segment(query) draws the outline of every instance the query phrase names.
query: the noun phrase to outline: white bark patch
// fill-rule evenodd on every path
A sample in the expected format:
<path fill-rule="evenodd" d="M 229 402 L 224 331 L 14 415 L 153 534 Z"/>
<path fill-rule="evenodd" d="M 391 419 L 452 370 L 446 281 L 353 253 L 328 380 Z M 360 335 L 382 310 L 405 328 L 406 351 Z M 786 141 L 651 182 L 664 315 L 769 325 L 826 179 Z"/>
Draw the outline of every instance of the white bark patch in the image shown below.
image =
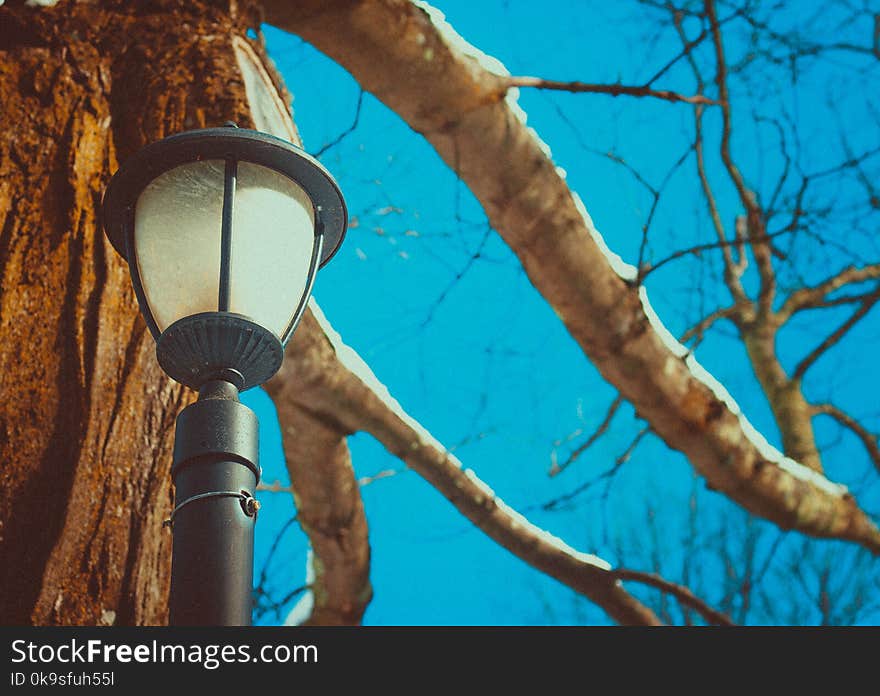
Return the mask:
<path fill-rule="evenodd" d="M 445 447 L 435 439 L 418 421 L 411 417 L 391 395 L 386 386 L 380 382 L 373 372 L 360 356 L 351 348 L 345 344 L 341 337 L 330 324 L 315 300 L 311 298 L 309 302 L 309 306 L 318 323 L 332 345 L 337 357 L 345 368 L 363 382 L 383 403 L 387 408 L 417 434 L 420 442 L 414 448 L 418 446 L 428 446 L 442 452 L 446 452 Z M 455 458 L 447 453 L 449 460 L 457 462 Z"/>
<path fill-rule="evenodd" d="M 475 81 L 479 81 L 480 74 L 484 72 L 503 77 L 510 77 L 510 72 L 499 59 L 485 53 L 464 39 L 451 25 L 447 20 L 443 12 L 422 0 L 414 0 L 413 4 L 423 10 L 437 30 L 438 35 L 450 49 L 452 56 L 459 54 L 469 58 L 474 69 Z M 510 111 L 524 126 L 527 122 L 527 114 L 518 103 L 519 89 L 514 87 L 507 90 L 505 97 L 505 101 Z M 548 159 L 552 159 L 550 147 L 540 137 L 534 129 L 528 128 L 528 132 Z"/>
<path fill-rule="evenodd" d="M 439 34 L 444 41 L 454 52 L 458 52 L 476 61 L 479 66 L 485 71 L 500 76 L 510 76 L 509 70 L 496 58 L 485 53 L 465 40 L 448 22 L 443 12 L 422 0 L 414 0 L 413 4 L 421 9 L 426 13 Z M 424 43 L 424 35 L 419 43 Z"/>
<path fill-rule="evenodd" d="M 626 262 L 617 254 L 612 251 L 607 245 L 603 237 L 597 230 L 584 204 L 577 192 L 571 191 L 571 195 L 577 209 L 581 216 L 588 231 L 599 250 L 605 258 L 609 265 L 619 277 L 628 282 L 635 280 L 639 274 L 635 266 Z"/>
<path fill-rule="evenodd" d="M 288 626 L 299 626 L 306 622 L 311 616 L 314 606 L 314 597 L 311 590 L 306 590 L 288 614 L 283 625 Z M 313 552 L 309 547 L 306 560 L 306 585 L 314 584 L 315 576 L 313 561 Z"/>
<path fill-rule="evenodd" d="M 116 611 L 109 609 L 102 609 L 101 616 L 99 621 L 99 625 L 110 626 L 114 625 L 116 620 Z"/>
<path fill-rule="evenodd" d="M 340 336 L 331 326 L 313 298 L 310 305 L 313 314 L 333 347 L 337 357 L 345 368 L 354 375 L 377 396 L 390 411 L 414 431 L 418 440 L 411 443 L 411 448 L 429 447 L 443 454 L 450 465 L 463 470 L 462 463 L 441 444 L 417 421 L 407 414 L 357 353 L 343 342 Z M 578 561 L 605 571 L 611 570 L 610 564 L 597 556 L 577 551 L 562 540 L 530 522 L 496 495 L 493 489 L 484 482 L 471 469 L 464 469 L 463 473 L 485 498 L 483 502 L 492 501 L 507 519 L 509 527 L 519 533 L 536 538 Z"/>
<path fill-rule="evenodd" d="M 51 7 L 57 4 L 59 0 L 27 0 L 26 6 L 33 7 Z M 0 0 L 0 5 L 4 4 L 4 0 Z"/>
<path fill-rule="evenodd" d="M 848 492 L 848 488 L 844 485 L 833 482 L 812 469 L 788 457 L 782 455 L 774 448 L 768 444 L 768 448 L 781 457 L 776 463 L 781 468 L 796 478 L 812 484 L 834 496 L 841 497 Z M 757 444 L 755 438 L 759 438 L 766 442 L 762 435 L 756 431 L 744 417 L 740 415 L 740 420 L 747 435 Z M 750 435 L 749 430 L 753 431 L 753 435 Z"/>
<path fill-rule="evenodd" d="M 534 537 L 583 563 L 593 566 L 602 571 L 611 571 L 611 565 L 603 559 L 595 555 L 578 551 L 558 537 L 535 525 L 517 511 L 509 506 L 484 482 L 470 469 L 465 469 L 463 473 L 485 496 L 488 500 L 492 500 L 501 513 L 509 519 L 508 523 L 512 530 Z"/>
<path fill-rule="evenodd" d="M 237 36 L 232 39 L 238 65 L 243 77 L 247 98 L 256 129 L 296 143 L 300 142 L 289 110 L 274 85 L 260 58 L 246 40 Z"/>
<path fill-rule="evenodd" d="M 841 497 L 847 493 L 847 487 L 833 482 L 817 472 L 786 456 L 770 444 L 766 439 L 750 422 L 743 413 L 739 405 L 722 384 L 703 368 L 693 355 L 688 355 L 684 362 L 692 375 L 712 391 L 715 396 L 737 417 L 743 434 L 755 447 L 764 459 L 776 465 L 794 477 L 811 484 L 831 495 Z"/>
<path fill-rule="evenodd" d="M 644 286 L 639 286 L 639 295 L 644 312 L 651 326 L 670 353 L 678 358 L 685 358 L 684 362 L 692 376 L 710 390 L 738 419 L 742 433 L 768 462 L 775 464 L 794 477 L 812 484 L 831 495 L 841 496 L 847 492 L 847 488 L 843 485 L 832 482 L 820 474 L 786 456 L 770 444 L 766 439 L 747 419 L 739 405 L 725 387 L 704 368 L 682 343 L 678 341 L 665 326 L 653 309 Z"/>
<path fill-rule="evenodd" d="M 651 326 L 669 351 L 679 358 L 685 357 L 690 351 L 676 339 L 662 322 L 649 301 L 646 288 L 643 285 L 639 287 L 639 297 L 645 314 Z"/>

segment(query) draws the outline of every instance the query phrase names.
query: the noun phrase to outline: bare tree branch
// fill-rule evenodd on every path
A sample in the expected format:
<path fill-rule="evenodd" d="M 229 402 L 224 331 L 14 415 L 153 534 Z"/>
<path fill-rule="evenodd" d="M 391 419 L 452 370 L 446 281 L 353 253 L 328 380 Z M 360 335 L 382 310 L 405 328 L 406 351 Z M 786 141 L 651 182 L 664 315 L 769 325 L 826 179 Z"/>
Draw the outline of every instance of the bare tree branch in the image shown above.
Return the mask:
<path fill-rule="evenodd" d="M 742 204 L 746 211 L 746 234 L 740 232 L 740 236 L 751 238 L 750 246 L 755 259 L 761 281 L 758 300 L 760 315 L 766 317 L 771 313 L 776 290 L 776 277 L 772 262 L 770 245 L 766 240 L 755 241 L 765 236 L 765 219 L 754 193 L 747 185 L 741 172 L 734 162 L 731 152 L 732 120 L 732 112 L 727 77 L 727 67 L 720 26 L 716 13 L 714 0 L 704 0 L 704 8 L 710 25 L 716 60 L 716 83 L 718 87 L 722 114 L 722 131 L 720 145 L 720 153 L 722 161 L 738 193 Z"/>
<path fill-rule="evenodd" d="M 681 342 L 685 343 L 693 339 L 700 341 L 707 330 L 718 321 L 724 319 L 729 319 L 738 315 L 738 309 L 735 305 L 715 310 L 687 330 L 681 337 Z"/>
<path fill-rule="evenodd" d="M 633 581 L 648 585 L 673 596 L 685 607 L 692 609 L 702 616 L 708 623 L 723 626 L 734 626 L 734 622 L 725 614 L 714 609 L 698 597 L 686 586 L 673 583 L 664 579 L 656 573 L 649 573 L 625 569 L 619 569 L 612 572 L 622 581 Z"/>
<path fill-rule="evenodd" d="M 402 470 L 392 469 L 385 469 L 373 475 L 358 478 L 357 482 L 360 487 L 364 487 L 377 481 L 392 477 L 400 473 Z M 295 489 L 291 486 L 283 486 L 280 481 L 276 480 L 272 484 L 261 482 L 257 485 L 257 490 L 265 492 L 295 494 Z"/>
<path fill-rule="evenodd" d="M 294 494 L 294 490 L 292 486 L 285 486 L 279 481 L 277 480 L 272 483 L 267 483 L 264 481 L 260 481 L 257 486 L 256 490 L 263 492 L 282 493 Z"/>
<path fill-rule="evenodd" d="M 672 345 L 656 331 L 645 305 L 644 289 L 635 286 L 628 272 L 610 262 L 601 237 L 544 148 L 506 100 L 496 98 L 506 78 L 484 69 L 460 48 L 465 42 L 434 22 L 426 8 L 397 0 L 376 0 L 370 3 L 266 0 L 267 21 L 304 37 L 350 71 L 361 85 L 399 114 L 415 130 L 425 136 L 481 202 L 492 224 L 518 256 L 532 284 L 543 294 L 569 331 L 604 376 L 672 448 L 682 451 L 713 488 L 720 490 L 747 509 L 782 526 L 818 536 L 850 539 L 880 553 L 880 532 L 847 491 L 753 438 L 738 408 L 678 344 Z"/>
<path fill-rule="evenodd" d="M 746 267 L 747 259 L 738 243 L 728 241 L 715 196 L 707 175 L 705 162 L 703 128 L 703 108 L 698 106 L 694 111 L 695 129 L 694 151 L 695 151 L 698 176 L 709 210 L 710 217 L 719 245 L 722 249 L 725 267 L 724 278 L 726 285 L 736 303 L 747 303 L 748 299 L 746 295 L 740 279 Z M 687 59 L 696 80 L 698 91 L 703 91 L 705 85 L 700 71 L 692 56 L 688 54 Z M 676 13 L 674 17 L 674 25 L 682 43 L 685 47 L 690 43 L 684 31 L 681 15 Z M 731 248 L 734 244 L 740 252 L 738 262 L 734 261 Z M 655 269 L 661 265 L 657 264 Z"/>
<path fill-rule="evenodd" d="M 805 357 L 796 367 L 792 376 L 792 380 L 800 380 L 808 369 L 830 348 L 836 344 L 854 325 L 870 311 L 880 298 L 880 286 L 876 290 L 865 296 L 857 310 L 850 315 L 840 326 Z"/>
<path fill-rule="evenodd" d="M 312 593 L 311 614 L 306 623 L 322 625 L 358 625 L 373 594 L 369 578 L 370 552 L 366 518 L 345 438 L 348 433 L 334 422 L 318 418 L 291 400 L 285 399 L 283 385 L 272 379 L 265 386 L 266 391 L 276 402 L 276 409 L 284 424 L 281 430 L 284 452 L 297 510 L 297 521 L 308 536 L 312 550 L 314 576 L 308 587 L 295 590 L 274 607 L 279 608 L 294 596 L 308 589 Z M 270 119 L 265 110 L 253 108 L 255 124 L 259 129 L 302 144 L 283 96 L 267 71 L 272 64 L 261 61 L 247 42 L 240 40 L 236 45 L 240 67 L 260 75 L 247 93 L 251 104 L 274 104 Z M 340 136 L 340 140 L 357 125 L 363 97 L 361 92 L 354 122 L 349 131 Z"/>
<path fill-rule="evenodd" d="M 624 400 L 618 395 L 609 407 L 605 417 L 602 422 L 590 436 L 586 441 L 573 450 L 562 464 L 554 465 L 549 472 L 549 476 L 556 476 L 570 466 L 576 459 L 602 436 L 608 429 L 613 419 Z"/>
<path fill-rule="evenodd" d="M 316 416 L 289 397 L 287 384 L 274 378 L 265 387 L 274 401 L 281 426 L 284 453 L 296 501 L 298 522 L 308 536 L 313 555 L 314 580 L 309 584 L 314 599 L 308 625 L 358 625 L 373 594 L 369 578 L 370 554 L 366 516 L 345 440 L 347 433 L 334 422 Z"/>
<path fill-rule="evenodd" d="M 691 53 L 709 34 L 704 28 L 697 37 L 685 43 L 680 53 L 673 58 L 649 79 L 645 84 L 650 86 L 666 73 L 683 58 L 689 57 Z"/>
<path fill-rule="evenodd" d="M 269 611 L 275 612 L 276 618 L 280 620 L 280 613 L 284 606 L 294 595 L 288 594 L 280 600 L 276 600 L 271 596 L 267 587 L 269 579 L 269 569 L 284 537 L 297 520 L 297 515 L 292 515 L 276 534 L 264 561 L 258 578 L 254 588 L 254 617 L 259 618 Z M 258 483 L 257 490 L 281 491 L 280 484 L 273 488 L 262 487 Z M 284 492 L 293 493 L 292 488 L 286 488 Z M 300 588 L 301 592 L 306 588 Z"/>
<path fill-rule="evenodd" d="M 322 146 L 316 152 L 310 153 L 314 158 L 319 158 L 329 150 L 336 146 L 341 142 L 356 129 L 360 121 L 364 95 L 364 91 L 360 89 L 353 120 L 351 125 L 332 140 Z"/>
<path fill-rule="evenodd" d="M 880 471 L 880 442 L 877 435 L 871 432 L 850 415 L 832 404 L 823 404 L 814 406 L 813 412 L 818 415 L 826 415 L 832 417 L 843 426 L 849 429 L 860 439 L 868 453 L 875 467 Z"/>
<path fill-rule="evenodd" d="M 702 95 L 684 95 L 668 90 L 656 90 L 646 85 L 640 86 L 630 86 L 617 83 L 609 84 L 586 83 L 578 81 L 566 82 L 527 76 L 513 76 L 505 80 L 504 84 L 507 89 L 514 88 L 533 88 L 545 90 L 565 91 L 575 93 L 585 93 L 602 94 L 614 97 L 624 96 L 657 98 L 664 101 L 713 106 L 718 104 L 718 102 Z"/>
<path fill-rule="evenodd" d="M 313 302 L 287 349 L 288 354 L 279 374 L 271 381 L 283 432 L 290 427 L 289 414 L 306 408 L 317 423 L 331 423 L 345 432 L 368 431 L 391 452 L 428 481 L 468 519 L 491 538 L 522 560 L 587 597 L 605 610 L 612 619 L 622 624 L 653 625 L 659 623 L 656 616 L 622 588 L 605 561 L 595 556 L 577 551 L 528 521 L 504 502 L 470 470 L 463 469 L 462 464 L 402 409 L 357 355 L 342 343 Z"/>
<path fill-rule="evenodd" d="M 620 469 L 631 457 L 636 448 L 645 436 L 651 432 L 650 427 L 643 427 L 636 435 L 625 450 L 615 460 L 612 467 L 598 476 L 583 483 L 570 491 L 538 505 L 534 506 L 544 510 L 554 510 L 564 503 L 570 501 L 591 488 L 600 481 L 612 479 Z"/>
<path fill-rule="evenodd" d="M 833 306 L 833 302 L 826 299 L 828 295 L 849 284 L 880 278 L 880 263 L 859 267 L 850 266 L 815 286 L 802 288 L 790 293 L 777 315 L 782 322 L 787 321 L 794 313 L 807 309 L 822 307 Z"/>
<path fill-rule="evenodd" d="M 642 274 L 643 278 L 671 262 L 689 255 L 696 255 L 702 252 L 717 249 L 727 250 L 731 248 L 736 248 L 739 256 L 737 263 L 733 265 L 733 276 L 737 281 L 746 267 L 745 261 L 746 257 L 743 251 L 744 242 L 765 244 L 769 244 L 771 239 L 790 233 L 789 227 L 784 229 L 770 234 L 764 234 L 757 237 L 743 236 L 742 230 L 737 230 L 736 239 L 732 241 L 724 239 L 717 242 L 708 242 L 677 250 L 659 261 L 648 266 Z M 739 291 L 731 289 L 732 294 Z"/>
<path fill-rule="evenodd" d="M 737 216 L 734 227 L 740 263 L 731 267 L 731 254 L 725 257 L 725 281 L 735 300 L 737 325 L 755 374 L 772 410 L 781 434 L 785 453 L 790 457 L 819 473 L 823 471 L 822 462 L 815 439 L 809 406 L 802 392 L 799 373 L 789 378 L 780 361 L 776 347 L 777 332 L 785 321 L 772 310 L 778 288 L 773 256 L 784 260 L 786 256 L 771 243 L 771 237 L 791 233 L 792 237 L 802 229 L 803 201 L 811 180 L 852 165 L 840 164 L 819 173 L 803 176 L 789 225 L 771 234 L 767 234 L 768 213 L 761 206 L 734 160 L 731 145 L 733 126 L 731 97 L 728 82 L 730 72 L 726 59 L 721 29 L 714 0 L 704 0 L 702 17 L 711 30 L 716 74 L 715 78 L 721 103 L 722 126 L 720 137 L 720 156 L 725 170 L 737 193 L 746 214 Z M 743 248 L 746 242 L 755 260 L 760 284 L 756 301 L 739 295 L 742 287 L 730 281 L 743 272 L 746 257 Z M 720 231 L 720 224 L 702 158 L 702 132 L 699 106 L 695 111 L 697 118 L 697 156 L 702 185 L 714 216 L 714 223 Z M 791 162 L 786 146 L 785 132 L 777 120 L 757 117 L 758 121 L 769 121 L 777 128 L 784 161 L 783 172 L 771 197 L 771 207 L 782 190 Z M 667 8 L 673 15 L 673 20 L 682 42 L 686 42 L 680 14 L 671 5 Z M 699 92 L 704 92 L 701 74 L 693 58 L 688 59 L 698 83 Z M 857 159 L 848 152 L 848 162 L 870 156 L 867 152 Z M 806 369 L 811 362 L 807 361 L 802 367 Z"/>
<path fill-rule="evenodd" d="M 848 42 L 839 42 L 823 43 L 808 41 L 799 35 L 793 36 L 773 30 L 768 23 L 757 19 L 749 10 L 747 4 L 736 13 L 755 29 L 766 33 L 768 37 L 789 49 L 790 53 L 789 59 L 795 56 L 814 56 L 829 52 L 850 52 L 867 56 L 872 56 L 880 60 L 880 14 L 874 14 L 873 19 L 874 24 L 870 45 L 861 45 Z"/>

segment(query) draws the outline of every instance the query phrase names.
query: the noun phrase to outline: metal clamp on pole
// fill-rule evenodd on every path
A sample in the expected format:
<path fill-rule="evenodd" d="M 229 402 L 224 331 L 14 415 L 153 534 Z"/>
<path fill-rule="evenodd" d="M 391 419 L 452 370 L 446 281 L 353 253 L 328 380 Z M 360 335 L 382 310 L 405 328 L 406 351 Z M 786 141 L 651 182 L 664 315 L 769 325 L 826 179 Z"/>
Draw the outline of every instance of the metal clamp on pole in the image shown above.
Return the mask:
<path fill-rule="evenodd" d="M 179 510 L 189 503 L 213 497 L 234 497 L 239 499 L 245 513 L 249 516 L 256 517 L 257 512 L 260 508 L 260 502 L 246 491 L 214 491 L 195 495 L 177 504 L 169 518 L 163 521 L 163 527 L 173 527 L 175 516 Z"/>
<path fill-rule="evenodd" d="M 258 460 L 258 427 L 256 415 L 238 400 L 238 389 L 231 382 L 216 380 L 202 385 L 198 401 L 183 410 L 177 420 L 172 475 L 175 487 L 176 506 L 168 522 L 173 532 L 173 543 L 170 618 L 171 625 L 251 625 L 254 527 L 259 505 L 253 495 L 260 475 Z"/>

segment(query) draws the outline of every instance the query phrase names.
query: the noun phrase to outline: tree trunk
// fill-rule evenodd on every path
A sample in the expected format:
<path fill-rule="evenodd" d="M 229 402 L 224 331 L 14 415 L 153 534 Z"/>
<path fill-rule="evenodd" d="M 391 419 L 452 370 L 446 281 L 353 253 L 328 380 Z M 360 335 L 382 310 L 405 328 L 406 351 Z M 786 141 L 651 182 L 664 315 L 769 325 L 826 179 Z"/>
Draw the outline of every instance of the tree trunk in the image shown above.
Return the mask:
<path fill-rule="evenodd" d="M 160 624 L 166 621 L 170 563 L 170 534 L 161 527 L 171 508 L 170 468 L 174 418 L 193 395 L 166 377 L 155 362 L 153 342 L 137 309 L 126 264 L 110 247 L 97 220 L 102 191 L 118 163 L 148 142 L 183 129 L 218 125 L 229 119 L 250 125 L 244 82 L 234 59 L 233 42 L 242 40 L 251 22 L 243 3 L 200 0 L 159 2 L 59 3 L 52 7 L 28 7 L 12 1 L 0 8 L 0 101 L 4 125 L 0 141 L 0 389 L 4 407 L 0 415 L 0 615 L 1 624 Z"/>

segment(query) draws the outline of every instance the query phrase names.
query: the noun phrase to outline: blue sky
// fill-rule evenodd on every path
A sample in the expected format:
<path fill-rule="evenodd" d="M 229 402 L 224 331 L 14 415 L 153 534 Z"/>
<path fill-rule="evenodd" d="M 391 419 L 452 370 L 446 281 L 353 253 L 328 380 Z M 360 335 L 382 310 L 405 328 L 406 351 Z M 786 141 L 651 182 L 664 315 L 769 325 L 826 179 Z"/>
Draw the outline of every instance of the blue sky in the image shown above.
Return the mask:
<path fill-rule="evenodd" d="M 748 524 L 743 513 L 703 485 L 686 461 L 654 438 L 645 438 L 609 485 L 598 484 L 556 511 L 541 510 L 540 504 L 576 488 L 610 468 L 642 426 L 628 406 L 621 410 L 607 436 L 560 477 L 547 476 L 554 447 L 564 457 L 572 446 L 557 442 L 600 423 L 614 395 L 530 283 L 512 253 L 489 227 L 479 205 L 422 138 L 367 93 L 354 131 L 320 157 L 344 190 L 353 223 L 341 251 L 319 276 L 314 296 L 342 338 L 360 353 L 403 406 L 512 506 L 578 549 L 647 571 L 650 528 L 661 533 L 659 569 L 673 581 L 696 572 L 710 591 L 725 571 L 683 549 L 689 534 L 688 499 L 696 494 L 702 531 Z M 406 470 L 363 487 L 373 555 L 371 578 L 376 594 L 365 615 L 366 624 L 556 624 L 608 622 L 601 611 L 566 588 L 532 569 L 486 538 L 417 475 Z M 657 187 L 692 142 L 693 107 L 646 100 L 523 90 L 519 101 L 613 251 L 635 263 L 652 197 L 646 188 L 605 153 L 622 158 Z M 627 2 L 441 2 L 434 3 L 464 38 L 504 63 L 511 73 L 565 80 L 636 83 L 651 76 L 681 49 L 672 33 L 660 30 L 656 14 Z M 735 91 L 735 155 L 758 191 L 770 190 L 784 165 L 774 125 L 760 119 L 769 113 L 781 119 L 804 172 L 820 171 L 845 159 L 844 146 L 858 152 L 878 144 L 877 127 L 869 120 L 878 74 L 859 57 L 844 55 L 802 66 L 795 90 L 786 69 L 762 69 Z M 360 92 L 350 75 L 298 38 L 266 27 L 267 47 L 294 95 L 293 110 L 307 151 L 316 152 L 351 126 Z M 815 365 L 807 396 L 833 399 L 876 428 L 877 373 L 869 346 L 877 339 L 880 322 L 870 314 L 837 351 Z M 878 259 L 875 219 L 847 215 L 858 194 L 851 181 L 820 187 L 815 203 L 836 211 L 825 233 L 843 249 L 797 240 L 790 250 L 809 281 L 856 259 Z M 670 264 L 646 281 L 653 306 L 674 335 L 725 299 L 716 251 Z M 647 257 L 657 262 L 676 250 L 713 239 L 691 159 L 671 174 L 650 230 Z M 711 335 L 696 353 L 702 364 L 728 388 L 757 427 L 778 447 L 778 433 L 730 325 Z M 880 488 L 857 441 L 825 422 L 818 427 L 829 477 L 849 485 L 868 509 L 880 510 Z M 278 597 L 303 583 L 307 540 L 294 526 L 270 565 L 270 587 Z M 267 395 L 255 389 L 244 398 L 261 416 L 264 480 L 287 483 L 277 423 Z M 841 317 L 830 310 L 792 326 L 780 338 L 783 360 L 791 365 Z M 257 573 L 276 532 L 294 512 L 290 495 L 262 493 L 264 507 L 257 530 Z M 349 441 L 358 476 L 404 467 L 365 434 Z M 760 521 L 751 527 L 765 530 L 757 556 L 773 554 L 766 581 L 784 589 L 784 552 L 773 547 L 777 533 Z M 800 26 L 810 2 L 788 2 L 774 20 L 781 26 Z M 670 71 L 656 86 L 693 91 L 693 80 L 684 63 Z M 718 196 L 725 222 L 740 212 L 732 188 L 719 183 Z M 731 62 L 747 55 L 741 31 L 727 43 Z M 862 39 L 863 25 L 838 27 L 838 36 Z M 814 542 L 821 553 L 852 553 L 830 542 Z M 718 115 L 710 111 L 705 118 L 708 136 L 717 135 Z M 709 174 L 722 183 L 720 163 L 710 156 Z M 781 542 L 795 549 L 802 540 L 790 534 Z M 781 284 L 797 284 L 802 278 L 780 276 Z M 831 9 L 822 21 L 831 26 L 836 17 Z"/>

